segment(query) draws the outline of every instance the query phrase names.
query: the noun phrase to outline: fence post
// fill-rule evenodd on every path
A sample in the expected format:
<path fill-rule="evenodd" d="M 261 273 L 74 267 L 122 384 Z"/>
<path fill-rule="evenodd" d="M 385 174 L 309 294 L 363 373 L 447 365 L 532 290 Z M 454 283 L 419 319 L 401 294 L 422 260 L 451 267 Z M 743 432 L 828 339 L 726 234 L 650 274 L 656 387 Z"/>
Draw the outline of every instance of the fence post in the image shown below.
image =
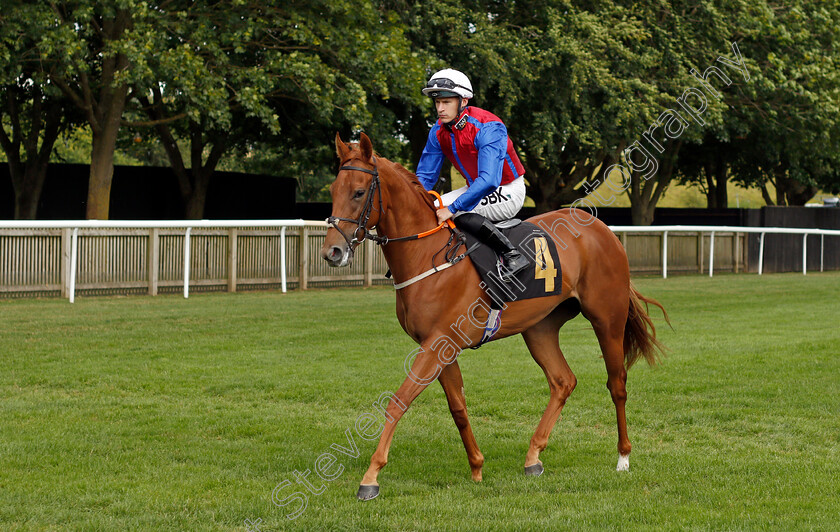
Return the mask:
<path fill-rule="evenodd" d="M 739 273 L 739 256 L 738 258 L 740 233 L 733 233 L 733 273 Z"/>
<path fill-rule="evenodd" d="M 228 236 L 228 292 L 236 292 L 237 280 L 238 233 L 236 228 L 230 228 Z"/>
<path fill-rule="evenodd" d="M 286 243 L 285 239 L 286 235 L 286 227 L 285 225 L 281 227 L 280 240 L 280 244 L 281 288 L 281 292 L 285 294 L 287 290 L 286 267 Z"/>
<path fill-rule="evenodd" d="M 190 236 L 192 227 L 188 227 L 185 232 L 184 247 L 184 287 L 183 291 L 184 295 L 184 299 L 189 297 L 189 295 L 190 253 Z"/>
<path fill-rule="evenodd" d="M 820 272 L 824 272 L 824 239 L 825 235 L 821 233 L 821 238 L 820 259 Z"/>
<path fill-rule="evenodd" d="M 704 266 L 704 251 L 705 253 L 704 244 L 704 238 L 703 233 L 701 230 L 698 234 L 698 262 L 699 274 L 702 275 Z"/>
<path fill-rule="evenodd" d="M 299 286 L 301 290 L 307 290 L 308 277 L 309 231 L 307 227 L 303 226 L 301 229 L 300 234 L 301 242 L 299 247 L 300 251 L 299 262 Z"/>
<path fill-rule="evenodd" d="M 758 262 L 758 275 L 762 275 L 763 271 L 764 246 L 765 234 L 763 231 L 760 235 L 759 255 Z"/>
<path fill-rule="evenodd" d="M 667 239 L 668 235 L 668 231 L 663 231 L 662 242 L 662 274 L 663 278 L 667 278 L 667 265 L 668 243 Z"/>
<path fill-rule="evenodd" d="M 155 296 L 158 292 L 159 268 L 159 258 L 160 250 L 159 231 L 158 227 L 149 229 L 149 241 L 147 247 L 147 264 L 149 283 L 148 291 L 150 295 Z"/>
<path fill-rule="evenodd" d="M 375 251 L 374 242 L 369 239 L 365 239 L 365 271 L 364 286 L 368 287 L 372 286 L 373 274 L 373 256 Z"/>
<path fill-rule="evenodd" d="M 808 235 L 807 233 L 803 235 L 803 249 L 802 253 L 803 267 L 803 275 L 806 275 L 807 271 L 807 239 Z"/>
<path fill-rule="evenodd" d="M 76 268 L 78 248 L 78 228 L 74 228 L 72 231 L 69 276 L 69 292 L 68 297 L 70 303 L 74 303 L 75 295 Z"/>
<path fill-rule="evenodd" d="M 711 277 L 713 276 L 714 258 L 714 247 L 715 233 L 713 230 L 710 234 L 710 246 L 709 269 L 709 276 Z"/>
<path fill-rule="evenodd" d="M 71 245 L 71 235 L 72 231 L 70 228 L 66 228 L 61 231 L 60 258 L 60 276 L 61 296 L 62 298 L 69 297 L 69 277 Z"/>

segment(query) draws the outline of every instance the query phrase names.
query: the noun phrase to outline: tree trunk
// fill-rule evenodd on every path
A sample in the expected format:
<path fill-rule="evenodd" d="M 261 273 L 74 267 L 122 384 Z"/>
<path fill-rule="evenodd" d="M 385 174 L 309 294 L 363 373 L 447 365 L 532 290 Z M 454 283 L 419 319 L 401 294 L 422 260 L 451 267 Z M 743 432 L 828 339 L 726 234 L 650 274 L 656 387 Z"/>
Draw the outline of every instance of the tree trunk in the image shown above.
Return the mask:
<path fill-rule="evenodd" d="M 552 205 L 543 197 L 538 200 L 534 200 L 536 212 L 539 214 L 549 212 L 554 209 Z"/>
<path fill-rule="evenodd" d="M 789 177 L 784 173 L 777 173 L 775 182 L 777 190 L 777 199 L 781 197 L 782 201 L 778 201 L 778 205 L 800 206 L 805 205 L 805 203 L 815 196 L 818 191 L 817 187 L 805 184 Z"/>
<path fill-rule="evenodd" d="M 0 125 L 0 145 L 6 154 L 14 193 L 15 219 L 32 220 L 37 218 L 37 210 L 44 184 L 48 165 L 53 147 L 58 137 L 65 115 L 60 105 L 53 101 L 44 106 L 45 98 L 39 87 L 35 86 L 28 95 L 13 88 L 6 88 L 4 106 L 8 111 L 9 121 L 12 127 L 11 139 L 6 133 L 4 128 Z M 28 98 L 31 102 L 28 119 L 29 132 L 22 131 L 21 111 L 21 102 Z"/>
<path fill-rule="evenodd" d="M 41 164 L 39 165 L 27 166 L 24 176 L 19 186 L 15 187 L 15 212 L 14 216 L 16 220 L 33 220 L 37 219 L 37 210 L 46 176 L 47 164 Z"/>
<path fill-rule="evenodd" d="M 673 177 L 674 166 L 683 141 L 679 140 L 669 141 L 659 162 L 658 171 L 647 179 L 638 171 L 632 171 L 630 187 L 628 191 L 631 202 L 631 217 L 633 225 L 649 225 L 653 223 L 655 210 L 658 202 L 664 194 Z"/>
<path fill-rule="evenodd" d="M 715 176 L 716 183 L 715 206 L 717 208 L 724 209 L 728 207 L 728 192 L 727 188 L 728 174 L 728 170 L 726 162 L 719 156 Z"/>
<path fill-rule="evenodd" d="M 190 195 L 186 198 L 185 205 L 185 215 L 186 219 L 200 219 L 204 218 L 204 214 L 209 183 L 213 170 L 208 171 L 203 168 L 196 169 L 194 168 L 189 171 L 192 175 L 192 180 L 193 186 Z"/>
<path fill-rule="evenodd" d="M 766 205 L 770 206 L 775 205 L 769 192 L 767 189 L 766 184 L 762 183 L 760 188 L 762 196 L 766 204 Z"/>
<path fill-rule="evenodd" d="M 594 152 L 582 149 L 575 143 L 570 143 L 564 153 L 562 160 L 551 166 L 546 165 L 541 154 L 530 151 L 525 147 L 521 148 L 522 160 L 525 170 L 525 177 L 528 182 L 528 195 L 535 203 L 537 214 L 559 209 L 593 193 L 589 200 L 596 206 L 607 206 L 613 202 L 615 194 L 607 187 L 603 187 L 603 172 L 617 162 L 626 144 L 622 143 L 613 149 Z"/>
<path fill-rule="evenodd" d="M 86 218 L 105 220 L 109 218 L 110 195 L 113 175 L 113 162 L 117 136 L 128 93 L 128 85 L 123 81 L 118 84 L 117 79 L 128 67 L 128 59 L 126 54 L 100 51 L 98 56 L 101 63 L 97 78 L 91 79 L 86 71 L 67 79 L 60 73 L 50 73 L 52 82 L 85 113 L 91 128 L 92 138 L 91 160 L 86 209 Z M 104 18 L 101 22 L 100 30 L 104 51 L 109 41 L 118 41 L 131 24 L 131 12 L 126 9 L 117 9 L 112 18 Z"/>
<path fill-rule="evenodd" d="M 569 205 L 581 198 L 585 197 L 588 193 L 581 187 L 575 190 L 574 185 L 570 185 L 563 176 L 552 174 L 546 169 L 536 165 L 526 168 L 525 177 L 529 182 L 528 195 L 534 200 L 536 208 L 536 215 L 561 208 L 564 205 Z"/>
<path fill-rule="evenodd" d="M 728 166 L 719 150 L 712 160 L 707 160 L 704 165 L 704 170 L 706 175 L 707 191 L 706 195 L 707 199 L 707 208 L 719 208 L 723 209 L 728 207 L 728 193 L 727 189 L 728 175 Z"/>
<path fill-rule="evenodd" d="M 408 138 L 411 148 L 412 165 L 415 170 L 426 144 L 428 137 L 429 130 L 424 117 L 419 113 L 415 112 L 410 115 L 408 126 Z"/>
<path fill-rule="evenodd" d="M 776 194 L 776 205 L 783 206 L 787 205 L 787 201 L 785 195 L 785 190 L 784 183 L 786 174 L 786 170 L 784 167 L 780 167 L 775 170 L 775 176 L 774 183 Z"/>
<path fill-rule="evenodd" d="M 92 149 L 90 175 L 86 211 L 86 219 L 109 220 L 110 196 L 114 166 L 114 155 L 118 133 L 128 91 L 128 86 L 124 84 L 110 90 L 102 105 L 98 123 L 99 127 L 92 128 Z M 128 63 L 123 57 L 122 63 Z M 120 64 L 120 71 L 124 65 Z"/>
<path fill-rule="evenodd" d="M 113 130 L 111 139 L 105 138 L 105 134 L 93 134 L 92 141 L 92 148 L 86 209 L 86 219 L 109 220 L 110 194 L 114 168 L 113 161 L 117 130 Z"/>
<path fill-rule="evenodd" d="M 638 201 L 636 202 L 631 202 L 631 217 L 632 225 L 642 225 L 646 226 L 652 224 L 654 217 L 655 209 L 655 205 L 645 201 Z"/>
<path fill-rule="evenodd" d="M 711 160 L 708 157 L 703 164 L 706 182 L 706 190 L 707 208 L 710 209 L 714 208 L 716 204 L 716 195 L 717 197 L 716 185 L 714 177 L 714 166 Z"/>

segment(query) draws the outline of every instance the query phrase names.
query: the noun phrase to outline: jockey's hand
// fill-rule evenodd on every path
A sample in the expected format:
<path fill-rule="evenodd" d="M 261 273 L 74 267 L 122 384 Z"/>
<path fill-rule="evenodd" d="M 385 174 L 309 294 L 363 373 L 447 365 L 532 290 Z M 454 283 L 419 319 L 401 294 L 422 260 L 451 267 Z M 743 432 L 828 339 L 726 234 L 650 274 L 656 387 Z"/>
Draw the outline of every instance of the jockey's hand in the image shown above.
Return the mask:
<path fill-rule="evenodd" d="M 453 218 L 453 213 L 446 207 L 437 209 L 436 213 L 439 225 L 441 224 L 452 218 Z"/>

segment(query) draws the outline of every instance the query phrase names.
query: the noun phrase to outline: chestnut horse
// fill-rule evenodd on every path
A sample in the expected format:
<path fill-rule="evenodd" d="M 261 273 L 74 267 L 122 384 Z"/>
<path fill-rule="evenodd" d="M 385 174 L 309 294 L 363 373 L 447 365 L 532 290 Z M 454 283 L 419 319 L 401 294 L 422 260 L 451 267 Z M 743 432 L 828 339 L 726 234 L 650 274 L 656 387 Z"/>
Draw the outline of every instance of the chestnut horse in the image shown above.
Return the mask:
<path fill-rule="evenodd" d="M 341 167 L 330 189 L 333 205 L 329 228 L 320 255 L 334 267 L 348 264 L 358 243 L 369 237 L 379 242 L 397 285 L 417 277 L 423 278 L 396 290 L 396 313 L 403 330 L 420 345 L 408 376 L 387 405 L 386 422 L 368 469 L 361 482 L 358 497 L 366 501 L 379 494 L 378 474 L 386 463 L 396 424 L 410 404 L 436 376 L 443 388 L 452 415 L 465 446 L 473 480 L 481 481 L 484 459 L 475 440 L 467 414 L 462 377 L 456 357 L 460 350 L 480 343 L 491 301 L 468 257 L 449 268 L 424 277 L 431 267 L 445 264 L 443 249 L 460 245 L 450 239 L 451 230 L 437 230 L 434 202 L 413 174 L 400 165 L 374 154 L 370 139 L 362 133 L 359 144 L 346 145 L 337 134 L 335 142 Z M 544 470 L 539 458 L 566 401 L 577 382 L 559 347 L 558 332 L 562 325 L 580 312 L 591 322 L 601 348 L 608 376 L 607 385 L 616 409 L 619 453 L 617 471 L 629 469 L 630 442 L 627 433 L 625 411 L 627 370 L 640 356 L 653 365 L 662 346 L 656 339 L 654 326 L 642 302 L 662 307 L 658 302 L 640 295 L 631 284 L 627 256 L 621 243 L 606 225 L 580 210 L 562 209 L 527 220 L 551 229 L 550 235 L 557 243 L 561 266 L 562 294 L 510 302 L 504 310 L 501 326 L 493 340 L 521 333 L 534 360 L 543 369 L 550 388 L 550 399 L 530 443 L 524 462 L 526 474 L 539 475 Z M 400 238 L 423 234 L 422 239 Z M 367 230 L 376 227 L 376 236 Z M 469 309 L 472 319 L 464 319 Z"/>

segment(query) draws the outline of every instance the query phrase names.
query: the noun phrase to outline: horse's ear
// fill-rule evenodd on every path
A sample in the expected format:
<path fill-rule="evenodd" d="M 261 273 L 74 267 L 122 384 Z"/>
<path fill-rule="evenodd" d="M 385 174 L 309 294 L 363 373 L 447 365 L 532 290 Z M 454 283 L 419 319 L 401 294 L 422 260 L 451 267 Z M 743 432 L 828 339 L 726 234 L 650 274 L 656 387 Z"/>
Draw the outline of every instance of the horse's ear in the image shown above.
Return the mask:
<path fill-rule="evenodd" d="M 360 137 L 360 141 L 359 145 L 362 153 L 362 159 L 365 161 L 371 161 L 373 153 L 372 143 L 365 133 L 361 133 Z"/>
<path fill-rule="evenodd" d="M 337 131 L 335 139 L 336 151 L 338 158 L 342 161 L 346 160 L 346 155 L 350 152 L 350 148 L 347 144 L 342 141 L 338 132 Z"/>

